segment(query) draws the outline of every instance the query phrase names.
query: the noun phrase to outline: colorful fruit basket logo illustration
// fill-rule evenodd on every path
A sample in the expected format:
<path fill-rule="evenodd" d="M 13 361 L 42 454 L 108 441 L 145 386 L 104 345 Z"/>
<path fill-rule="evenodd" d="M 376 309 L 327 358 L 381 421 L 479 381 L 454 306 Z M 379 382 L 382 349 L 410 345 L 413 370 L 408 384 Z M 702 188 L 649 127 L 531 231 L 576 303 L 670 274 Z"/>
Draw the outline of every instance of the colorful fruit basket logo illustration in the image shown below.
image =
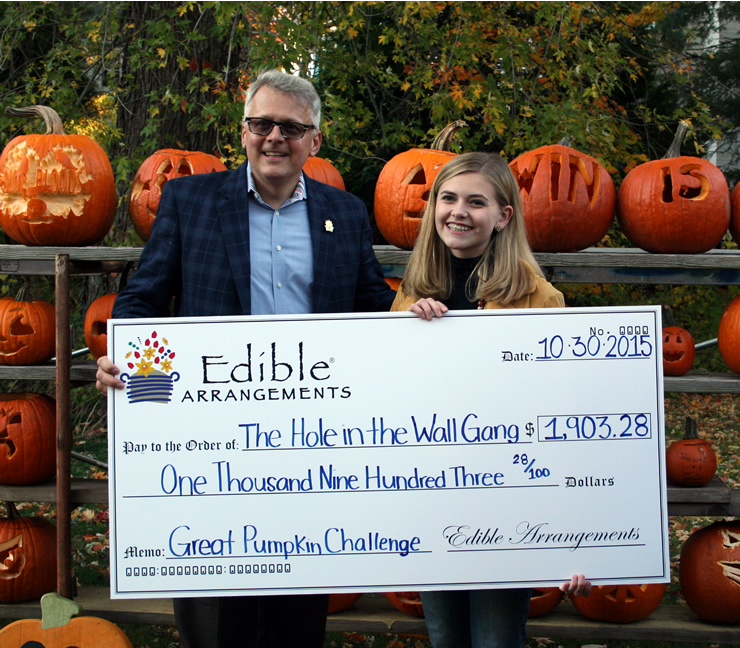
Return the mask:
<path fill-rule="evenodd" d="M 159 339 L 157 331 L 152 331 L 151 335 L 143 341 L 139 338 L 134 342 L 127 343 L 130 348 L 125 357 L 127 368 L 136 372 L 132 374 L 124 373 L 120 376 L 122 381 L 127 384 L 127 395 L 129 403 L 151 402 L 156 403 L 166 403 L 170 402 L 173 389 L 173 384 L 179 380 L 180 375 L 173 370 L 172 363 L 176 353 L 169 348 L 169 343 L 166 338 Z"/>

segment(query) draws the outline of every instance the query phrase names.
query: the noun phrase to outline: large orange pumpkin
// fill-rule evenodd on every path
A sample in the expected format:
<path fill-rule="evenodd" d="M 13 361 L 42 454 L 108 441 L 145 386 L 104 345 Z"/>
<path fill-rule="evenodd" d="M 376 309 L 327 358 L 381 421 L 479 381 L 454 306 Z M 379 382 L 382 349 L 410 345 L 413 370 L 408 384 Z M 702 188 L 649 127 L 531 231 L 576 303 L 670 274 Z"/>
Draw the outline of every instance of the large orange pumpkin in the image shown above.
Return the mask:
<path fill-rule="evenodd" d="M 361 597 L 363 593 L 333 593 L 329 595 L 328 613 L 336 613 L 351 608 Z"/>
<path fill-rule="evenodd" d="M 658 584 L 628 585 L 610 585 L 593 587 L 589 595 L 585 596 L 577 595 L 572 595 L 571 600 L 578 611 L 587 618 L 618 623 L 630 623 L 646 618 L 656 610 L 660 604 L 666 589 L 666 584 Z"/>
<path fill-rule="evenodd" d="M 41 116 L 46 124 L 46 133 L 15 137 L 5 148 L 0 156 L 0 225 L 9 237 L 20 243 L 28 245 L 72 246 L 93 244 L 103 240 L 111 228 L 115 214 L 116 192 L 112 167 L 103 149 L 86 135 L 65 135 L 59 115 L 47 106 L 31 106 L 23 108 L 7 108 L 6 112 L 14 116 Z"/>
<path fill-rule="evenodd" d="M 682 593 L 688 605 L 698 616 L 707 621 L 718 623 L 740 623 L 740 521 L 719 521 L 696 531 L 685 542 L 680 555 L 679 578 Z"/>
<path fill-rule="evenodd" d="M 385 595 L 396 609 L 408 615 L 419 617 L 423 617 L 424 613 L 420 593 L 418 592 L 387 592 Z"/>
<path fill-rule="evenodd" d="M 334 165 L 326 159 L 315 156 L 310 156 L 303 167 L 303 172 L 313 179 L 340 189 L 345 191 L 345 184 L 341 175 Z"/>
<path fill-rule="evenodd" d="M 56 587 L 57 568 L 56 549 L 56 527 L 44 518 L 27 516 L 23 517 L 19 516 L 14 504 L 7 502 L 8 518 L 0 518 L 0 603 L 16 603 L 38 598 Z"/>
<path fill-rule="evenodd" d="M 134 178 L 129 194 L 129 214 L 135 230 L 144 241 L 148 240 L 156 215 L 163 188 L 167 181 L 179 177 L 227 170 L 220 159 L 207 153 L 173 149 L 163 149 L 155 152 L 142 163 Z"/>
<path fill-rule="evenodd" d="M 34 393 L 18 393 L 16 394 L 0 394 L 0 483 L 25 485 L 41 483 L 53 477 L 56 471 L 56 405 L 54 400 L 46 395 Z"/>
<path fill-rule="evenodd" d="M 374 215 L 378 228 L 389 244 L 408 250 L 412 249 L 417 238 L 422 216 L 434 181 L 440 170 L 448 161 L 457 155 L 449 150 L 454 132 L 467 125 L 464 121 L 455 121 L 444 128 L 435 139 L 430 149 L 412 149 L 394 156 L 383 168 L 377 180 L 374 197 Z"/>
<path fill-rule="evenodd" d="M 628 173 L 620 187 L 617 206 L 619 225 L 632 244 L 652 253 L 703 253 L 717 246 L 727 232 L 730 221 L 730 195 L 727 182 L 721 170 L 707 160 L 680 155 L 680 146 L 688 130 L 688 123 L 681 122 L 673 143 L 664 158 L 639 165 Z"/>
<path fill-rule="evenodd" d="M 107 354 L 107 322 L 112 316 L 112 312 L 117 293 L 113 293 L 98 297 L 92 302 L 87 311 L 84 323 L 84 335 L 86 343 L 91 354 L 97 359 Z"/>
<path fill-rule="evenodd" d="M 720 320 L 718 331 L 718 347 L 721 355 L 724 361 L 730 369 L 736 373 L 740 374 L 740 296 L 736 296 L 725 309 Z"/>
<path fill-rule="evenodd" d="M 41 363 L 48 360 L 54 355 L 56 343 L 56 334 L 55 330 L 56 316 L 54 308 L 51 304 L 43 300 L 23 301 L 20 294 L 15 298 L 9 297 L 0 298 L 0 365 L 28 365 Z"/>
<path fill-rule="evenodd" d="M 65 603 L 77 614 L 82 609 L 76 603 L 63 598 L 52 592 L 41 596 L 43 620 L 35 619 L 21 619 L 10 624 L 0 631 L 0 645 L 7 648 L 134 648 L 123 631 L 117 626 L 109 621 L 95 617 L 85 616 L 72 619 L 70 613 L 60 612 L 49 614 L 51 603 L 58 607 Z"/>
<path fill-rule="evenodd" d="M 598 243 L 608 231 L 613 224 L 616 201 L 616 193 L 612 179 L 606 169 L 594 158 L 561 143 L 556 145 L 544 146 L 516 157 L 510 165 L 519 186 L 528 238 L 532 249 L 539 252 L 565 252 L 583 249 Z"/>
<path fill-rule="evenodd" d="M 666 451 L 666 470 L 668 479 L 675 485 L 689 487 L 702 487 L 711 481 L 715 474 L 717 466 L 716 455 L 709 442 L 699 437 L 696 422 L 687 415 L 683 439 L 673 441 Z"/>
<path fill-rule="evenodd" d="M 663 366 L 664 375 L 669 376 L 680 376 L 685 374 L 692 368 L 695 357 L 695 344 L 692 336 L 687 330 L 677 326 L 668 326 L 663 328 L 662 332 L 663 340 L 662 348 Z"/>

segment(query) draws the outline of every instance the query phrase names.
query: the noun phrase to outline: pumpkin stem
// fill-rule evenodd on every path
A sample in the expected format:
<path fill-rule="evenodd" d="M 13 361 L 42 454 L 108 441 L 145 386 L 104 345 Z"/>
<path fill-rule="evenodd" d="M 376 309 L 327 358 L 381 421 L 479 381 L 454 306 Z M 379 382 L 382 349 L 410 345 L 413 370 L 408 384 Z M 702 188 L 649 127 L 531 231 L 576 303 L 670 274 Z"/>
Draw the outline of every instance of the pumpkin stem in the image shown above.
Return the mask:
<path fill-rule="evenodd" d="M 430 148 L 433 150 L 447 151 L 451 151 L 451 145 L 452 139 L 457 130 L 468 126 L 464 120 L 456 120 L 442 129 L 434 140 Z"/>
<path fill-rule="evenodd" d="M 65 135 L 63 123 L 58 113 L 49 107 L 41 105 L 34 105 L 26 107 L 16 107 L 8 106 L 5 110 L 6 114 L 16 117 L 42 117 L 45 123 L 46 129 L 46 135 L 54 134 L 57 135 Z"/>
<path fill-rule="evenodd" d="M 678 127 L 672 143 L 666 153 L 663 159 L 678 157 L 681 155 L 680 150 L 686 135 L 690 128 L 690 123 L 685 120 L 681 120 Z"/>
<path fill-rule="evenodd" d="M 558 145 L 569 147 L 572 145 L 572 137 L 568 136 L 566 136 L 558 142 Z"/>
<path fill-rule="evenodd" d="M 686 416 L 685 424 L 685 428 L 684 439 L 699 439 L 698 431 L 698 427 L 694 419 L 689 416 Z"/>
<path fill-rule="evenodd" d="M 20 519 L 21 516 L 18 512 L 14 502 L 10 501 L 6 501 L 5 504 L 7 512 L 7 518 L 13 520 Z"/>
<path fill-rule="evenodd" d="M 663 327 L 671 326 L 675 326 L 675 320 L 673 315 L 672 308 L 668 305 L 662 304 L 661 306 L 663 325 Z"/>
<path fill-rule="evenodd" d="M 59 627 L 66 625 L 71 621 L 72 617 L 80 613 L 83 608 L 77 603 L 65 598 L 53 591 L 42 596 L 40 600 L 42 611 L 42 629 L 47 629 Z"/>

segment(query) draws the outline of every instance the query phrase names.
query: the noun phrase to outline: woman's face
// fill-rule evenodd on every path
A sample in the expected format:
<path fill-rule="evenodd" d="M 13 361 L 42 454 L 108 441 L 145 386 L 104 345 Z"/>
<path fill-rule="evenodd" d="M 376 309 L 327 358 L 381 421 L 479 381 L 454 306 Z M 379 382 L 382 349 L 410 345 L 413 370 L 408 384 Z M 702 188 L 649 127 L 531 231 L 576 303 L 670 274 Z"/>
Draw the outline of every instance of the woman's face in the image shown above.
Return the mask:
<path fill-rule="evenodd" d="M 493 186 L 485 176 L 475 171 L 456 175 L 440 185 L 435 207 L 435 225 L 438 234 L 453 255 L 459 258 L 469 258 L 481 256 L 485 250 L 497 226 L 503 229 L 509 222 L 513 214 L 513 208 L 509 206 L 501 207 L 496 200 Z"/>

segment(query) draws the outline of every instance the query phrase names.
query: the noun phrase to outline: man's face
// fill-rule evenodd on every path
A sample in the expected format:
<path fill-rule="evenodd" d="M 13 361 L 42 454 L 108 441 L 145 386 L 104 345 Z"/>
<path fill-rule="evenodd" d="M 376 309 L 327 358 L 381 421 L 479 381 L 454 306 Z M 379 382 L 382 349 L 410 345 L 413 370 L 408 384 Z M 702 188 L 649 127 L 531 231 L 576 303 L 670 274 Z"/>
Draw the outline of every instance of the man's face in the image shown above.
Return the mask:
<path fill-rule="evenodd" d="M 278 127 L 274 127 L 268 135 L 262 136 L 250 133 L 247 124 L 242 122 L 242 142 L 252 167 L 253 175 L 258 191 L 270 186 L 278 187 L 297 184 L 301 170 L 309 156 L 316 156 L 321 144 L 321 133 L 316 129 L 309 129 L 300 140 L 283 138 Z M 294 122 L 311 125 L 312 121 L 309 107 L 300 103 L 289 95 L 268 87 L 262 87 L 254 96 L 247 116 L 272 120 L 278 122 Z"/>

